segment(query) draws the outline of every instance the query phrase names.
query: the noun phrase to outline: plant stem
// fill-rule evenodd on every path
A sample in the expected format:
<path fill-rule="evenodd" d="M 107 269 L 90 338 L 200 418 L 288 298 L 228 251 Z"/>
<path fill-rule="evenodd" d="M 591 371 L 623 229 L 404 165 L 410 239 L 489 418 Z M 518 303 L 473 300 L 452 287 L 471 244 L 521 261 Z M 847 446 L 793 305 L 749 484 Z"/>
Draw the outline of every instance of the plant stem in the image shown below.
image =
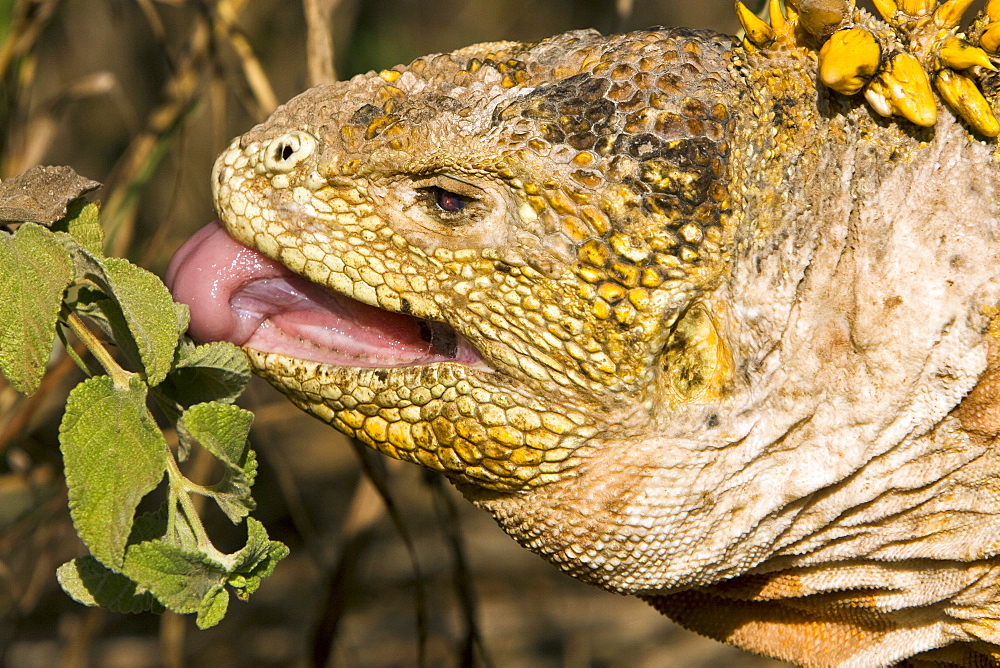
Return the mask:
<path fill-rule="evenodd" d="M 81 371 L 88 377 L 92 377 L 94 373 L 84 361 L 80 355 L 76 351 L 68 339 L 64 328 L 58 326 L 57 333 L 68 358 L 72 360 Z"/>
<path fill-rule="evenodd" d="M 87 328 L 80 317 L 64 307 L 65 322 L 77 337 L 85 344 L 92 355 L 101 365 L 112 379 L 114 384 L 117 388 L 124 389 L 128 387 L 131 379 L 137 375 L 122 368 L 94 334 Z"/>
<path fill-rule="evenodd" d="M 194 532 L 198 542 L 198 548 L 211 558 L 224 566 L 228 566 L 230 560 L 228 556 L 218 550 L 211 541 L 205 529 L 189 495 L 188 490 L 190 483 L 180 470 L 177 463 L 172 454 L 168 452 L 167 463 L 167 469 L 172 496 L 175 496 L 189 524 Z M 168 517 L 175 511 L 172 505 L 168 510 Z"/>

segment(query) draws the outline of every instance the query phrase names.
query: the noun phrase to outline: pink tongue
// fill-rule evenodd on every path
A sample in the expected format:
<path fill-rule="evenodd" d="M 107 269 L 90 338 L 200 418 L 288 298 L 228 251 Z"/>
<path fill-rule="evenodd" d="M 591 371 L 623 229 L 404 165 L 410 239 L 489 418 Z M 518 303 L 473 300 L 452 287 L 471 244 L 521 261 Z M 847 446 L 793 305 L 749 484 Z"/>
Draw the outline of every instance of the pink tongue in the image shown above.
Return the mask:
<path fill-rule="evenodd" d="M 281 353 L 292 357 L 345 366 L 396 366 L 458 360 L 466 355 L 443 354 L 433 349 L 426 330 L 416 318 L 372 307 L 325 289 L 293 274 L 280 264 L 233 240 L 218 223 L 214 222 L 196 233 L 176 253 L 167 272 L 166 281 L 177 301 L 187 304 L 191 312 L 190 337 L 203 341 L 223 340 L 262 351 Z"/>

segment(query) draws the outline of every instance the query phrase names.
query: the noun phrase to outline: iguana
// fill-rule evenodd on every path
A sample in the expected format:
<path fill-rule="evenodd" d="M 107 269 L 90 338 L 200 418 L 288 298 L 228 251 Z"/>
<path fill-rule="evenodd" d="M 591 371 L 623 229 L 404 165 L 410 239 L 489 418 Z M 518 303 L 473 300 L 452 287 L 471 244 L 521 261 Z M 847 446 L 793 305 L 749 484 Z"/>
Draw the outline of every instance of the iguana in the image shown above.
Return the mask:
<path fill-rule="evenodd" d="M 655 29 L 613 36 L 577 30 L 535 43 L 483 43 L 304 92 L 228 146 L 212 175 L 220 222 L 198 234 L 177 255 L 169 275 L 177 298 L 191 305 L 192 336 L 241 343 L 256 370 L 300 407 L 382 453 L 441 472 L 517 541 L 582 581 L 642 598 L 687 628 L 745 649 L 806 666 L 1000 665 L 1000 320 L 1000 211 L 998 151 L 1000 0 L 993 0 L 961 31 L 969 0 L 877 0 L 878 17 L 845 0 L 790 0 L 763 21 L 737 2 L 744 40 L 696 29 Z"/>

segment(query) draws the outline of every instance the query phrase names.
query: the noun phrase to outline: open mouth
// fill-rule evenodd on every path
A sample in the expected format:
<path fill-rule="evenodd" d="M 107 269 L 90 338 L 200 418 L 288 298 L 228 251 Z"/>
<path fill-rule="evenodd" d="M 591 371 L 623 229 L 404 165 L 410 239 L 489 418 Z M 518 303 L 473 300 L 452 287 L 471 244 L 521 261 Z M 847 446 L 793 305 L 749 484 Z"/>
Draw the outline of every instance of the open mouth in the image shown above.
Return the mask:
<path fill-rule="evenodd" d="M 474 347 L 451 326 L 364 304 L 293 274 L 281 264 L 233 240 L 216 221 L 195 234 L 175 253 L 165 279 L 176 300 L 189 306 L 191 314 L 189 336 L 200 341 L 228 341 L 244 347 L 337 366 L 370 367 L 395 367 L 450 362 L 486 367 L 483 358 Z"/>

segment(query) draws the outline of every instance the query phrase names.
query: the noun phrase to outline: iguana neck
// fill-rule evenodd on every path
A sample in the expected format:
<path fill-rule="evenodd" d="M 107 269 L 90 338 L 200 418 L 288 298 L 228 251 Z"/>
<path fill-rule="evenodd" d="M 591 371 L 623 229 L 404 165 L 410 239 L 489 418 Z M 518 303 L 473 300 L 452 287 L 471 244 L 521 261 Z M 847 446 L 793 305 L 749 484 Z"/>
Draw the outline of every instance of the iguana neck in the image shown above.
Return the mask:
<path fill-rule="evenodd" d="M 917 130 L 883 122 L 861 105 L 842 105 L 809 87 L 810 66 L 782 67 L 785 79 L 776 82 L 765 59 L 742 70 L 750 103 L 736 122 L 746 143 L 734 147 L 732 183 L 742 183 L 730 222 L 729 271 L 678 320 L 677 330 L 697 311 L 709 320 L 721 351 L 716 358 L 688 353 L 690 365 L 716 359 L 714 385 L 703 393 L 653 408 L 643 436 L 600 434 L 581 447 L 575 478 L 516 495 L 494 495 L 463 487 L 469 499 L 490 511 L 508 534 L 579 578 L 623 593 L 704 585 L 763 566 L 769 559 L 790 554 L 803 564 L 840 549 L 853 555 L 877 552 L 912 528 L 912 517 L 894 521 L 898 503 L 865 498 L 868 483 L 905 466 L 905 487 L 919 489 L 934 483 L 937 469 L 927 463 L 934 456 L 957 468 L 976 456 L 948 416 L 985 370 L 987 313 L 996 290 L 991 265 L 1000 257 L 976 259 L 997 232 L 997 166 L 988 144 L 966 141 L 967 133 L 946 111 L 934 129 Z M 840 525 L 860 497 L 881 520 L 886 539 Z M 783 93 L 819 97 L 819 105 L 781 105 Z M 975 318 L 964 316 L 968 294 L 981 301 Z M 815 495 L 847 480 L 852 493 Z M 893 463 L 883 456 L 896 446 L 910 454 Z M 941 277 L 933 281 L 913 281 L 914 275 Z"/>

